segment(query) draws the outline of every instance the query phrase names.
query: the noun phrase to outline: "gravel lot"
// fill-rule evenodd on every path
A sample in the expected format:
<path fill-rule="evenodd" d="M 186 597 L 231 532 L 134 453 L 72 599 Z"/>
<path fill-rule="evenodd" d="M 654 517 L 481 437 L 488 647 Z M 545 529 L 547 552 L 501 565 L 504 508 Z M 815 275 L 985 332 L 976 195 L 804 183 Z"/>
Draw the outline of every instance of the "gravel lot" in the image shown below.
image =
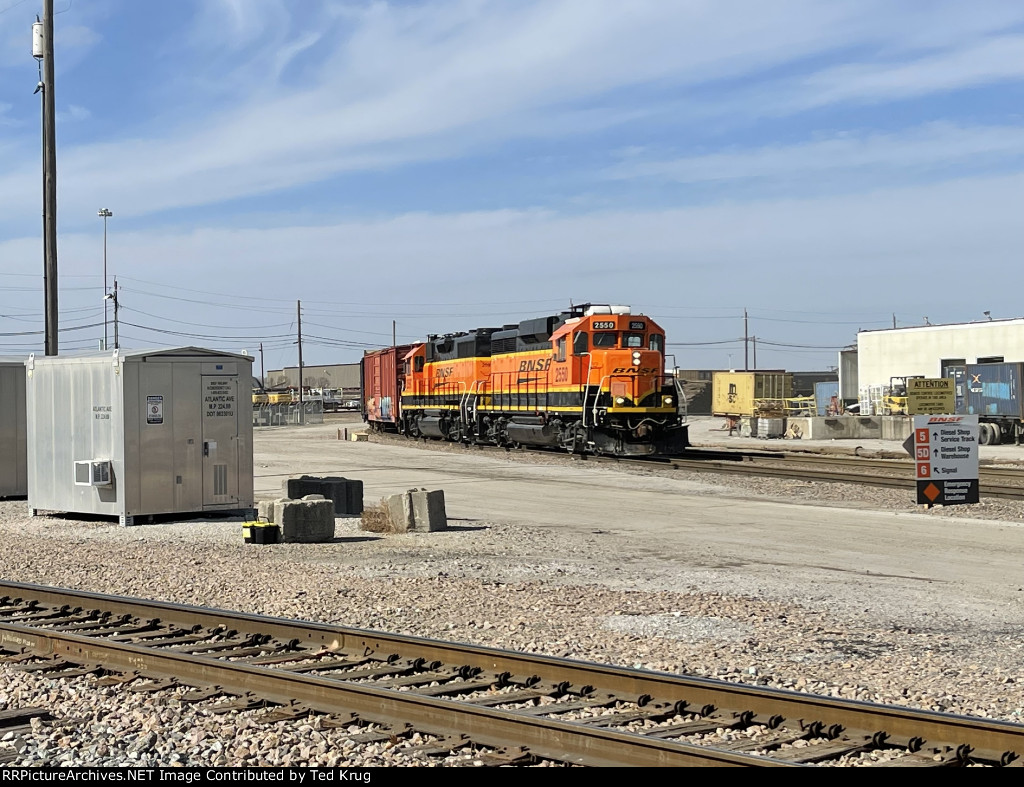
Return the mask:
<path fill-rule="evenodd" d="M 948 605 L 896 593 L 879 598 L 877 578 L 862 576 L 852 565 L 848 581 L 786 592 L 785 565 L 770 582 L 740 565 L 682 569 L 672 557 L 628 535 L 602 527 L 562 529 L 462 516 L 451 506 L 448 532 L 383 535 L 360 532 L 357 519 L 338 519 L 336 539 L 331 544 L 254 546 L 241 543 L 238 519 L 202 519 L 124 529 L 108 521 L 84 521 L 65 516 L 26 518 L 24 501 L 0 502 L 3 577 L 13 580 L 229 608 L 604 662 L 1015 721 L 1024 714 L 1024 648 L 1018 626 L 1024 615 L 1024 573 L 1005 579 L 1020 585 L 997 605 L 960 589 Z M 55 681 L 3 668 L 0 708 L 45 704 L 58 710 L 58 723 L 0 742 L 21 764 L 190 765 L 294 765 L 413 764 L 399 746 L 346 747 L 342 731 L 317 731 L 307 722 L 256 726 L 253 712 L 219 716 L 177 702 L 172 692 L 131 697 L 91 688 L 88 681 Z M 744 500 L 885 511 L 917 511 L 903 493 L 776 480 L 694 476 L 692 494 L 715 500 Z M 1024 521 L 1024 505 L 995 503 L 967 509 L 935 509 L 927 516 L 984 518 L 1015 532 Z M 319 446 L 300 430 L 260 430 L 257 436 L 257 476 L 262 460 L 287 442 L 315 456 Z M 568 458 L 509 455 L 502 459 L 510 469 L 524 464 L 547 466 L 555 479 Z M 576 461 L 572 472 L 592 474 L 595 481 L 632 471 Z M 445 452 L 424 448 L 421 461 L 444 464 Z M 685 546 L 699 554 L 700 543 Z"/>

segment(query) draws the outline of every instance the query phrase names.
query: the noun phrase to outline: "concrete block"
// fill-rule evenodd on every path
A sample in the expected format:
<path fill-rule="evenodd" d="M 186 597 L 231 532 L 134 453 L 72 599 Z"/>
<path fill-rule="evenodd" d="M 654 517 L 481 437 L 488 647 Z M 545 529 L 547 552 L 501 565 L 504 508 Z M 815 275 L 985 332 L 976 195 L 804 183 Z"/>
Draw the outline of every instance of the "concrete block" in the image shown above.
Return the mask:
<path fill-rule="evenodd" d="M 334 537 L 335 530 L 334 503 L 320 495 L 310 495 L 300 500 L 290 500 L 284 499 L 275 501 L 274 512 L 274 521 L 280 528 L 282 542 L 309 543 L 331 541 Z"/>
<path fill-rule="evenodd" d="M 266 500 L 257 502 L 257 517 L 259 521 L 274 522 L 274 511 L 275 501 L 271 500 Z"/>
<path fill-rule="evenodd" d="M 787 419 L 787 429 L 799 434 L 805 439 L 882 439 L 882 425 L 879 417 L 839 416 L 837 417 L 792 417 Z"/>
<path fill-rule="evenodd" d="M 368 434 L 364 432 L 360 432 L 358 433 L 354 433 L 350 435 L 350 441 L 357 442 L 368 442 Z"/>
<path fill-rule="evenodd" d="M 394 532 L 430 532 L 448 529 L 443 490 L 438 490 L 414 489 L 404 493 L 389 496 L 384 500 Z"/>
<path fill-rule="evenodd" d="M 340 477 L 322 477 L 302 476 L 285 480 L 286 495 L 292 499 L 299 499 L 310 494 L 320 494 L 334 502 L 335 515 L 360 515 L 363 510 L 363 482 L 359 480 L 347 479 Z"/>
<path fill-rule="evenodd" d="M 404 493 L 387 496 L 384 501 L 392 527 L 395 532 L 408 532 L 415 529 L 415 524 L 410 493 Z"/>
<path fill-rule="evenodd" d="M 881 437 L 885 440 L 893 440 L 902 442 L 908 438 L 913 432 L 913 419 L 909 416 L 881 416 Z"/>
<path fill-rule="evenodd" d="M 430 532 L 438 531 L 447 529 L 447 521 L 444 496 L 443 490 L 428 491 L 424 490 L 418 490 L 410 493 L 414 521 L 416 530 L 424 530 Z"/>

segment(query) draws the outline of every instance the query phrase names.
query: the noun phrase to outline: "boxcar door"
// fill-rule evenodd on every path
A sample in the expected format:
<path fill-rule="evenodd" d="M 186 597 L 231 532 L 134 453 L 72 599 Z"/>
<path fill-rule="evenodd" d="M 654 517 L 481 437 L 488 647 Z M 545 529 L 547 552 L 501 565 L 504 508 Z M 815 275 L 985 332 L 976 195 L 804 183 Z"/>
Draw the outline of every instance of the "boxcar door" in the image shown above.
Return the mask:
<path fill-rule="evenodd" d="M 225 506 L 238 503 L 238 426 L 239 408 L 237 376 L 217 375 L 203 375 L 203 435 L 203 506 Z"/>

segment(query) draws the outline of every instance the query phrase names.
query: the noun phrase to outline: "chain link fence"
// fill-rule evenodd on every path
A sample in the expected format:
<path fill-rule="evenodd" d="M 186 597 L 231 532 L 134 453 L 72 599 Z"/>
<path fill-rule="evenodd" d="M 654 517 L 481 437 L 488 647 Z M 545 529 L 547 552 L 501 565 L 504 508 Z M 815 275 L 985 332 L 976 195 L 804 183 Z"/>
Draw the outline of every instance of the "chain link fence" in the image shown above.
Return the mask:
<path fill-rule="evenodd" d="M 253 406 L 253 427 L 283 426 L 307 424 L 307 425 L 322 424 L 324 420 L 323 400 L 317 399 L 305 402 L 301 405 L 296 402 L 290 403 L 268 404 L 258 404 Z"/>

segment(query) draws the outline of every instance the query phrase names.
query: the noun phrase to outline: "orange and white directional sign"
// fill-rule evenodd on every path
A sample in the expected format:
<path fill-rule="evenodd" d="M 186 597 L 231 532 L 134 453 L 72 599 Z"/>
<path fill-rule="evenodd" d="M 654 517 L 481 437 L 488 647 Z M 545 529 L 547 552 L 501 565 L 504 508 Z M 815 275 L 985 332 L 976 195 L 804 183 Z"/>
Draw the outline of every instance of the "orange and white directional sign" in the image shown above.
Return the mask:
<path fill-rule="evenodd" d="M 922 504 L 949 505 L 975 503 L 979 500 L 978 415 L 916 415 L 914 419 L 914 444 L 915 474 L 917 482 L 917 503 Z"/>

